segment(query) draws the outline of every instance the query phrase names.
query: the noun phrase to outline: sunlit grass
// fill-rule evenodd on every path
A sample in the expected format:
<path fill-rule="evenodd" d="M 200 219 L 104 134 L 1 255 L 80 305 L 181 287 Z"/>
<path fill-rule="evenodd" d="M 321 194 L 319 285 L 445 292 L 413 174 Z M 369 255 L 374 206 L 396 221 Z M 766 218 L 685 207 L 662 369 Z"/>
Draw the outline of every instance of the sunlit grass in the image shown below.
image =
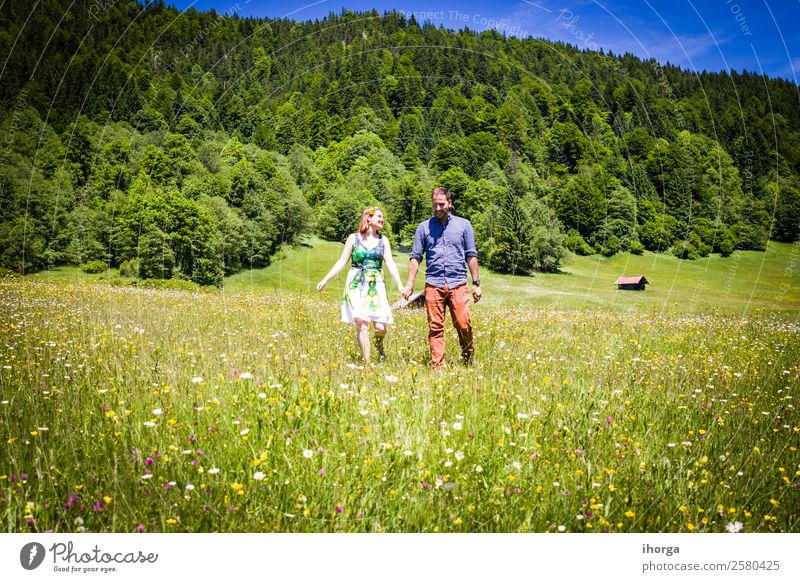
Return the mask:
<path fill-rule="evenodd" d="M 701 313 L 716 312 L 741 315 L 763 310 L 793 314 L 800 312 L 800 245 L 770 243 L 766 252 L 737 251 L 728 259 L 715 255 L 695 261 L 680 260 L 670 255 L 645 252 L 640 256 L 623 253 L 607 259 L 598 255 L 587 257 L 569 255 L 559 274 L 538 274 L 528 277 L 496 274 L 483 270 L 481 275 L 484 291 L 484 304 L 547 306 L 557 309 L 597 309 L 632 312 Z M 244 271 L 225 280 L 225 292 L 280 290 L 310 293 L 339 256 L 343 245 L 311 238 L 308 245 L 287 250 L 284 256 L 265 269 Z M 644 292 L 621 292 L 612 284 L 621 275 L 645 275 L 651 283 Z M 395 258 L 405 281 L 408 254 L 398 253 Z M 422 289 L 423 277 L 421 272 L 417 278 L 417 289 Z M 390 286 L 390 297 L 396 291 Z"/>
<path fill-rule="evenodd" d="M 7 278 L 0 282 L 0 420 L 4 445 L 0 450 L 0 504 L 6 531 L 707 531 L 721 531 L 738 520 L 746 531 L 800 531 L 800 429 L 796 408 L 800 356 L 796 315 L 752 310 L 746 316 L 660 307 L 664 302 L 621 308 L 542 302 L 501 290 L 474 310 L 478 358 L 469 369 L 456 363 L 457 341 L 448 328 L 448 371 L 438 376 L 427 369 L 426 322 L 421 311 L 398 311 L 388 339 L 389 359 L 381 364 L 360 364 L 352 328 L 339 322 L 335 293 L 305 293 L 273 287 L 277 292 L 190 293 Z M 487 296 L 504 279 L 488 275 Z M 650 297 L 651 289 L 642 294 L 609 291 L 620 296 Z M 793 291 L 784 295 L 786 304 L 798 301 Z"/>
<path fill-rule="evenodd" d="M 744 315 L 764 311 L 792 316 L 800 312 L 800 246 L 771 242 L 765 252 L 739 251 L 726 258 L 714 255 L 695 261 L 680 260 L 669 255 L 646 252 L 640 256 L 622 253 L 608 259 L 598 255 L 586 257 L 569 255 L 559 274 L 536 274 L 531 277 L 504 275 L 481 270 L 484 292 L 484 305 L 524 305 L 569 310 L 600 309 L 614 311 L 658 313 L 719 313 Z M 343 245 L 311 238 L 305 244 L 285 249 L 268 268 L 243 271 L 225 279 L 223 293 L 256 292 L 294 292 L 314 294 L 316 285 L 340 255 Z M 117 274 L 115 268 L 102 275 L 86 275 L 76 267 L 60 267 L 32 275 L 35 280 L 58 282 L 106 282 Z M 612 283 L 621 275 L 645 275 L 651 283 L 644 292 L 619 292 Z M 395 253 L 401 277 L 405 281 L 408 257 L 407 253 Z M 344 273 L 325 291 L 331 297 L 339 292 L 344 282 Z M 388 291 L 391 298 L 400 297 L 390 283 Z M 417 278 L 417 289 L 422 289 L 423 277 L 421 272 Z"/>

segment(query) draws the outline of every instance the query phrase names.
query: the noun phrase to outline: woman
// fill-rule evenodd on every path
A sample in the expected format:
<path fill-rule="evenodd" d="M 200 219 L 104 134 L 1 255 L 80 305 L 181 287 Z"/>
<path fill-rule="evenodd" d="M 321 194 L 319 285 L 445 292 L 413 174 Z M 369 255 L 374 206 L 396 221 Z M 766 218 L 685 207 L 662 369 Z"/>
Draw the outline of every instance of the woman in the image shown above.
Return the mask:
<path fill-rule="evenodd" d="M 348 274 L 342 304 L 342 321 L 355 324 L 358 343 L 364 360 L 370 361 L 369 323 L 374 324 L 376 348 L 381 359 L 385 356 L 383 341 L 387 331 L 387 325 L 393 322 L 391 310 L 387 297 L 382 269 L 384 261 L 398 288 L 402 290 L 402 283 L 392 255 L 389 241 L 379 233 L 384 224 L 382 211 L 376 207 L 370 207 L 363 212 L 357 233 L 349 235 L 341 256 L 328 273 L 317 285 L 317 290 L 321 292 L 329 281 L 343 269 L 350 257 L 351 268 Z"/>

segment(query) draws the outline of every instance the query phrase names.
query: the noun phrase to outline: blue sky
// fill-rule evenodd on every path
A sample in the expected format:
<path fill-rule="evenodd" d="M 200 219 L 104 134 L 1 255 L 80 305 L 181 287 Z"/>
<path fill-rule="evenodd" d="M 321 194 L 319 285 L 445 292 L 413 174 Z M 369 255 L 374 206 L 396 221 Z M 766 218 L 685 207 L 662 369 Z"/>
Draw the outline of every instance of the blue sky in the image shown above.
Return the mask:
<path fill-rule="evenodd" d="M 278 0 L 166 0 L 181 10 L 193 5 L 198 11 L 214 8 L 221 13 L 235 12 L 242 16 L 285 17 L 300 21 L 319 19 L 345 8 L 355 11 L 365 11 L 374 8 L 380 12 L 394 10 L 415 14 L 438 25 L 457 30 L 466 27 L 477 31 L 494 28 L 507 35 L 565 41 L 581 48 L 610 50 L 617 54 L 629 52 L 643 58 L 654 58 L 663 63 L 669 62 L 693 71 L 744 70 L 785 78 L 797 83 L 800 76 L 800 0 L 602 0 Z"/>

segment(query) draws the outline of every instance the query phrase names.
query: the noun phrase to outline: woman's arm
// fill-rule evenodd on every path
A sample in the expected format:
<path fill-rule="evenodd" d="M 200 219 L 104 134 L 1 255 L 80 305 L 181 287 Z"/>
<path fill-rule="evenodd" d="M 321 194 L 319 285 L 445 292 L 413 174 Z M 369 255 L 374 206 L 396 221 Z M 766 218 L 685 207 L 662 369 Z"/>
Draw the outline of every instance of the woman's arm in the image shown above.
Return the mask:
<path fill-rule="evenodd" d="M 333 277 L 340 273 L 347 263 L 352 253 L 355 239 L 355 234 L 351 234 L 348 238 L 345 244 L 345 247 L 340 258 L 333 266 L 329 272 L 316 286 L 317 290 L 321 292 L 329 281 Z"/>
<path fill-rule="evenodd" d="M 384 237 L 384 260 L 389 272 L 395 281 L 398 289 L 402 291 L 403 287 L 397 267 L 392 255 L 390 243 L 388 239 Z"/>

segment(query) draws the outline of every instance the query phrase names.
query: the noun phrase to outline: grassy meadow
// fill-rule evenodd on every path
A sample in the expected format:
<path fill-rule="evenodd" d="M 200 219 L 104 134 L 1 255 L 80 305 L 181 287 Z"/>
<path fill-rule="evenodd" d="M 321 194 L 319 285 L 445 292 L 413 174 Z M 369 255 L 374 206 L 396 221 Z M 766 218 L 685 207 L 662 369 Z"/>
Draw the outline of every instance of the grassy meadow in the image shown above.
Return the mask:
<path fill-rule="evenodd" d="M 484 300 L 473 308 L 477 360 L 469 368 L 457 363 L 457 339 L 448 327 L 448 370 L 438 375 L 428 370 L 425 314 L 399 310 L 387 340 L 388 358 L 383 363 L 360 363 L 352 328 L 338 321 L 338 299 L 344 273 L 321 294 L 312 289 L 341 252 L 342 245 L 313 240 L 264 269 L 231 276 L 220 294 L 113 286 L 72 268 L 0 280 L 0 506 L 5 532 L 183 532 L 726 532 L 800 532 L 800 421 L 796 407 L 800 361 L 800 248 L 772 243 L 766 253 L 749 252 L 689 262 L 659 255 L 570 258 L 561 274 L 514 277 L 482 272 Z M 618 292 L 612 284 L 619 275 L 641 275 L 652 281 L 646 292 Z M 396 257 L 404 276 L 407 256 Z"/>

